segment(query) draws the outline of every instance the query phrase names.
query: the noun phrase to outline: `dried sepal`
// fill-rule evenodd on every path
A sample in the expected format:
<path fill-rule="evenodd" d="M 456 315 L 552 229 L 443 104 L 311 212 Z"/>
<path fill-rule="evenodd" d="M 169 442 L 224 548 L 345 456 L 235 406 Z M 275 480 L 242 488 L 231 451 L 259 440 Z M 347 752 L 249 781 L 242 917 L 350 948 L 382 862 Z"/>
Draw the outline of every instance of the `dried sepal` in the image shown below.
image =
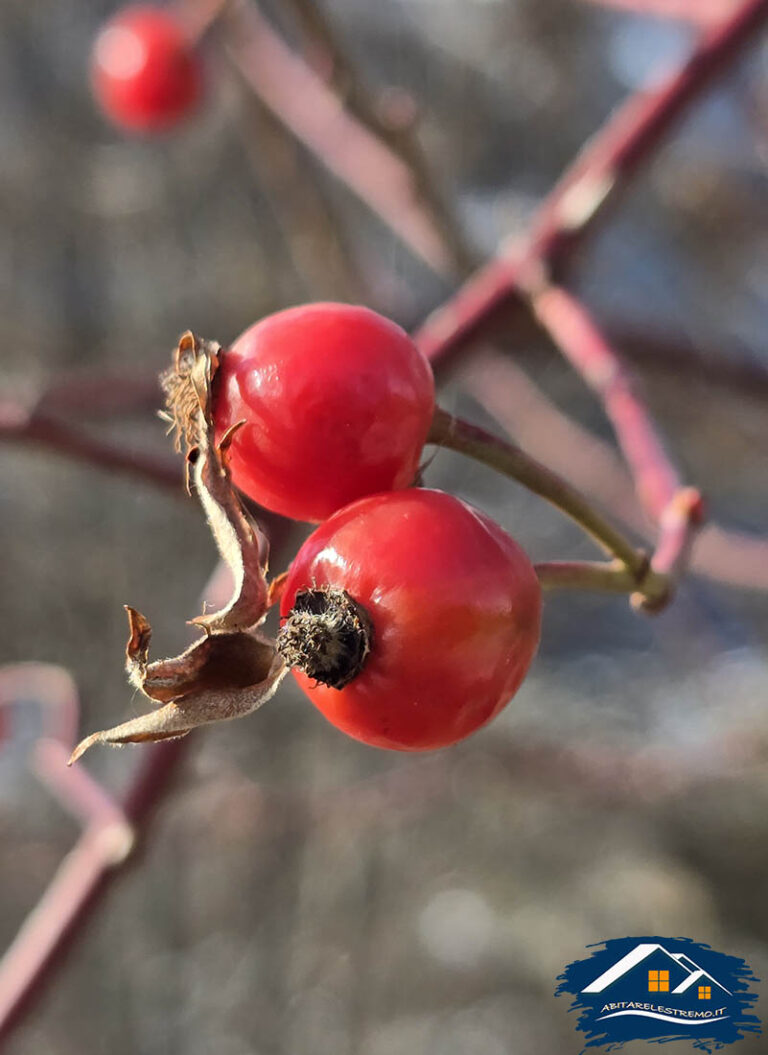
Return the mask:
<path fill-rule="evenodd" d="M 234 579 L 233 595 L 227 605 L 217 612 L 197 617 L 191 621 L 208 632 L 240 630 L 256 626 L 267 612 L 269 591 L 266 578 L 269 548 L 267 538 L 242 504 L 231 484 L 225 455 L 234 430 L 230 430 L 217 448 L 214 443 L 212 431 L 208 429 L 196 454 L 192 452 L 194 486 L 204 510 L 220 555 L 230 568 Z"/>
<path fill-rule="evenodd" d="M 268 540 L 243 505 L 231 483 L 227 462 L 228 448 L 238 426 L 229 429 L 217 445 L 211 411 L 211 384 L 219 362 L 220 346 L 186 333 L 181 339 L 171 368 L 160 378 L 166 397 L 167 417 L 175 431 L 177 450 L 185 445 L 189 481 L 201 502 L 219 552 L 233 574 L 234 584 L 231 600 L 221 609 L 190 620 L 205 631 L 205 635 L 176 657 L 149 662 L 151 626 L 141 613 L 128 607 L 129 635 L 126 651 L 126 668 L 131 685 L 162 707 L 87 738 L 74 750 L 71 761 L 75 761 L 94 743 L 118 744 L 163 740 L 182 736 L 200 725 L 241 717 L 257 709 L 273 694 L 287 669 L 272 640 L 260 634 L 257 629 L 279 594 L 285 578 L 281 577 L 270 587 L 267 582 Z"/>
<path fill-rule="evenodd" d="M 227 450 L 240 424 L 235 425 L 216 443 L 211 407 L 211 385 L 220 361 L 221 346 L 188 332 L 181 337 L 172 366 L 161 375 L 161 384 L 166 397 L 166 414 L 175 430 L 177 450 L 185 446 L 188 469 L 188 486 L 191 479 L 207 518 L 219 552 L 231 570 L 234 578 L 233 596 L 225 607 L 214 613 L 205 613 L 191 621 L 209 633 L 245 629 L 256 626 L 266 614 L 268 598 L 266 575 L 268 559 L 268 539 L 244 507 L 231 483 L 227 462 Z"/>
<path fill-rule="evenodd" d="M 126 667 L 131 683 L 151 699 L 164 704 L 158 709 L 87 737 L 77 746 L 69 762 L 75 761 L 95 743 L 120 744 L 158 741 L 182 736 L 201 725 L 242 717 L 257 709 L 273 695 L 287 669 L 275 649 L 273 642 L 255 631 L 211 634 L 197 641 L 177 657 L 149 662 L 148 655 L 151 629 L 146 619 L 133 609 L 128 608 L 129 636 L 126 652 Z"/>
<path fill-rule="evenodd" d="M 160 374 L 160 384 L 165 396 L 165 411 L 160 415 L 170 423 L 174 438 L 175 449 L 179 452 L 184 448 L 185 453 L 199 444 L 201 439 L 201 427 L 205 428 L 210 421 L 210 393 L 212 381 L 220 362 L 221 347 L 218 343 L 201 338 L 187 330 L 182 336 L 174 353 L 172 365 Z"/>

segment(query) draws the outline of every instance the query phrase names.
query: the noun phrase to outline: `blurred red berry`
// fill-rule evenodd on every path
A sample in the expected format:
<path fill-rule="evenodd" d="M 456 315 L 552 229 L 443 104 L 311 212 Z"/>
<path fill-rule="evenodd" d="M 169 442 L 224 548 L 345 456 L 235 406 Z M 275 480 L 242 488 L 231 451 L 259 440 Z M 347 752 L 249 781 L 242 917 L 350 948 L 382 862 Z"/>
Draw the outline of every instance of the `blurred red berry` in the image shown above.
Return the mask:
<path fill-rule="evenodd" d="M 158 132 L 172 127 L 191 111 L 200 97 L 202 84 L 201 62 L 179 22 L 170 12 L 150 6 L 139 5 L 125 8 L 103 27 L 96 39 L 91 58 L 91 78 L 94 94 L 106 116 L 118 126 L 136 132 Z"/>
<path fill-rule="evenodd" d="M 292 564 L 281 603 L 281 615 L 286 618 L 278 635 L 279 648 L 305 693 L 330 722 L 354 738 L 378 747 L 413 751 L 440 748 L 463 739 L 497 715 L 521 685 L 539 644 L 542 590 L 526 553 L 491 519 L 452 496 L 433 490 L 412 489 L 367 497 L 336 513 L 307 539 Z"/>
<path fill-rule="evenodd" d="M 268 509 L 296 519 L 318 522 L 363 495 L 408 486 L 413 482 L 434 411 L 434 381 L 429 363 L 404 331 L 393 322 L 364 307 L 332 303 L 317 303 L 285 310 L 268 317 L 246 330 L 224 354 L 214 381 L 213 411 L 217 437 L 241 419 L 246 423 L 233 438 L 230 463 L 233 481 L 243 492 Z"/>

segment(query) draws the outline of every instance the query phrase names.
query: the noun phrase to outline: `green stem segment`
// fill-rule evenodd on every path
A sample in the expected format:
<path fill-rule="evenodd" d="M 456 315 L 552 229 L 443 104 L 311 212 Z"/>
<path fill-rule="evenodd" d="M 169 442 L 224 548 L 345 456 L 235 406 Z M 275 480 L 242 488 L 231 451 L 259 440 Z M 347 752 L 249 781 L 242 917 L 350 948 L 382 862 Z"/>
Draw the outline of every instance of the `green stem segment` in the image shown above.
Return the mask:
<path fill-rule="evenodd" d="M 620 594 L 631 594 L 633 606 L 652 612 L 664 606 L 670 594 L 670 582 L 668 576 L 656 572 L 650 569 L 640 582 L 618 561 L 609 563 L 595 562 L 539 562 L 534 567 L 543 590 L 571 589 Z"/>
<path fill-rule="evenodd" d="M 668 576 L 652 571 L 647 553 L 638 549 L 597 510 L 583 494 L 561 477 L 512 443 L 502 440 L 479 427 L 466 422 L 437 407 L 427 442 L 464 454 L 517 481 L 552 504 L 582 527 L 613 560 L 613 563 L 575 562 L 556 562 L 538 565 L 537 572 L 544 588 L 573 588 L 636 594 L 648 603 L 646 607 L 660 606 L 671 590 Z"/>

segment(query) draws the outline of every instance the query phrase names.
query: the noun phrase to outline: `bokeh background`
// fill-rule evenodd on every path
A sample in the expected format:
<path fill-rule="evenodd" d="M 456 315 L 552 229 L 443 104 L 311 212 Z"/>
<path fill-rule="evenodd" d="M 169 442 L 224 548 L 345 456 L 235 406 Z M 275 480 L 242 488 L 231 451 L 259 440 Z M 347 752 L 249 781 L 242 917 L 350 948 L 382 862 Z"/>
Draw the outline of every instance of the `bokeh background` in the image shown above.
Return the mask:
<path fill-rule="evenodd" d="M 493 725 L 451 751 L 419 758 L 378 752 L 345 739 L 289 685 L 255 717 L 199 734 L 143 855 L 94 916 L 46 995 L 6 1047 L 11 1055 L 558 1055 L 581 1047 L 564 999 L 553 999 L 556 975 L 591 942 L 633 934 L 687 935 L 750 961 L 758 976 L 768 975 L 768 787 L 763 746 L 768 735 L 765 594 L 693 574 L 673 606 L 654 620 L 635 616 L 625 600 L 585 595 L 549 598 L 539 659 L 515 701 Z M 116 388 L 152 378 L 185 328 L 227 343 L 262 314 L 310 299 L 361 300 L 413 327 L 450 291 L 263 110 L 210 36 L 208 101 L 196 118 L 163 140 L 127 139 L 101 119 L 90 100 L 86 71 L 91 38 L 115 5 L 98 0 L 5 0 L 0 10 L 0 286 L 2 401 L 28 401 L 50 384 L 112 375 Z M 768 158 L 768 54 L 764 39 L 738 62 L 686 119 L 573 268 L 569 278 L 634 365 L 646 396 L 686 476 L 707 491 L 713 519 L 740 532 L 765 533 L 768 508 L 766 165 Z M 627 93 L 680 60 L 694 42 L 692 26 L 567 0 L 322 0 L 345 51 L 385 115 L 418 111 L 418 133 L 438 186 L 480 257 L 517 231 L 576 150 Z M 158 654 L 180 649 L 216 555 L 197 505 L 181 493 L 81 464 L 29 444 L 0 448 L 0 659 L 63 664 L 81 689 L 83 733 L 140 712 L 122 675 L 126 601 L 152 620 Z M 39 715 L 30 701 L 14 706 L 0 758 L 0 941 L 7 945 L 76 837 L 79 829 L 28 772 L 26 758 L 39 732 Z M 592 555 L 577 530 L 531 495 L 441 451 L 425 477 L 490 511 L 539 559 Z M 504 354 L 578 423 L 609 442 L 612 434 L 599 407 L 540 334 L 518 321 L 498 335 Z M 77 422 L 133 452 L 171 455 L 151 397 L 132 414 L 101 413 L 96 398 L 76 407 Z M 482 359 L 467 350 L 441 378 L 444 406 L 494 426 L 477 393 L 495 386 Z M 114 790 L 126 787 L 141 748 L 91 753 L 85 765 Z M 530 441 L 548 428 L 535 394 L 522 387 L 511 404 Z M 263 8 L 294 46 L 307 48 L 297 4 L 276 2 Z M 287 565 L 304 529 L 283 534 L 272 565 Z M 760 1037 L 742 1042 L 743 1055 L 766 1050 Z"/>

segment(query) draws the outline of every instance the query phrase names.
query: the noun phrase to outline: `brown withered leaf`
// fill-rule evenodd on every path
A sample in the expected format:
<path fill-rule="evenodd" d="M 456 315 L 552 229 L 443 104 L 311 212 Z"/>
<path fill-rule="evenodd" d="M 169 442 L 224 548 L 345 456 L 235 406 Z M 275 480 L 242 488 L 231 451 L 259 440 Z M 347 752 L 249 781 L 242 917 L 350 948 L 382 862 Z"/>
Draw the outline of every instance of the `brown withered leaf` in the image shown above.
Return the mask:
<path fill-rule="evenodd" d="M 206 635 L 176 657 L 152 662 L 148 659 L 151 631 L 148 621 L 136 610 L 126 607 L 130 624 L 125 663 L 130 683 L 162 707 L 87 738 L 77 746 L 70 761 L 75 761 L 94 743 L 122 744 L 181 737 L 199 725 L 241 717 L 254 711 L 272 695 L 287 670 L 272 641 L 256 630 L 279 595 L 283 579 L 267 584 L 268 541 L 233 489 L 227 465 L 227 449 L 238 426 L 232 427 L 217 445 L 211 415 L 211 382 L 219 363 L 220 347 L 188 333 L 182 337 L 171 369 L 162 376 L 168 414 L 176 433 L 177 449 L 184 441 L 191 478 L 221 556 L 233 573 L 234 585 L 231 600 L 217 612 L 205 613 L 190 621 L 204 630 Z"/>

